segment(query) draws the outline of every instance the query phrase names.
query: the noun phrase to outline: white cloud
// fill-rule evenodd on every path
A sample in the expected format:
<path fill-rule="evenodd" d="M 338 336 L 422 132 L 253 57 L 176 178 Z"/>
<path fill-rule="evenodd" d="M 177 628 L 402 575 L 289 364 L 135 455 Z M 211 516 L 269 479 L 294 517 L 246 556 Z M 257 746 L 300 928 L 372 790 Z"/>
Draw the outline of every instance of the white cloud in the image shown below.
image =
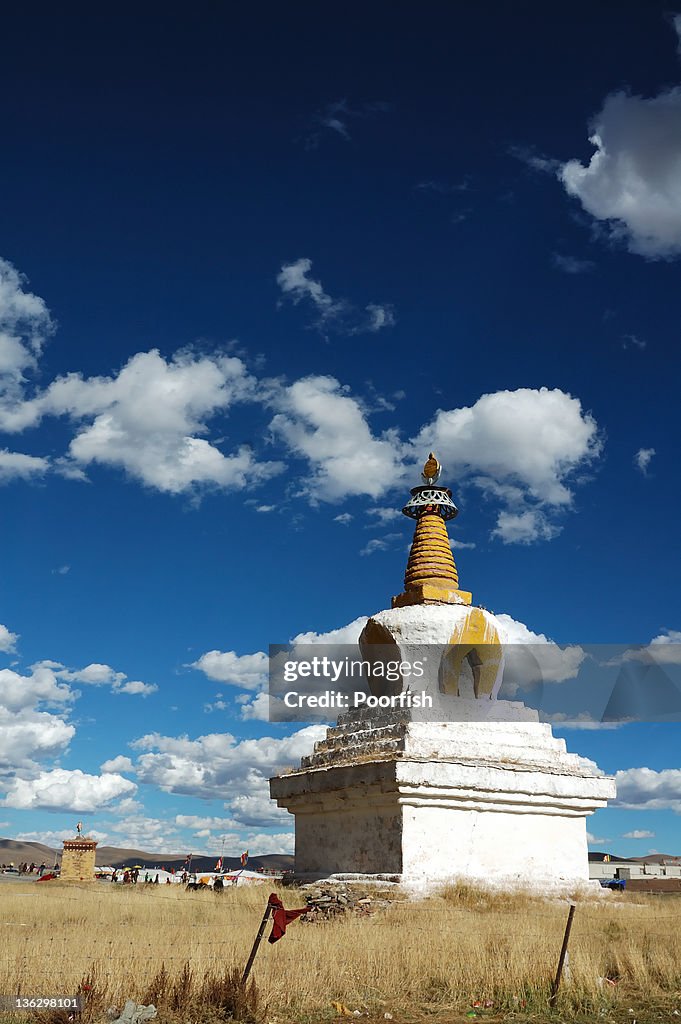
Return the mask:
<path fill-rule="evenodd" d="M 71 770 L 56 768 L 48 771 L 41 771 L 35 778 L 27 779 L 15 778 L 8 783 L 4 799 L 0 801 L 1 805 L 18 809 L 71 811 L 83 813 L 91 813 L 106 805 L 119 796 L 136 791 L 136 784 L 115 773 L 106 773 L 100 776 L 88 775 L 79 769 Z"/>
<path fill-rule="evenodd" d="M 590 141 L 596 150 L 586 166 L 573 159 L 561 166 L 559 176 L 568 194 L 579 199 L 584 209 L 598 222 L 602 222 L 612 238 L 624 241 L 631 252 L 650 259 L 671 258 L 681 254 L 681 88 L 675 87 L 649 99 L 621 92 L 609 95 L 590 127 Z"/>
<path fill-rule="evenodd" d="M 138 680 L 129 680 L 112 689 L 114 693 L 123 693 L 133 695 L 140 695 L 145 697 L 158 690 L 157 684 L 148 684 Z"/>
<path fill-rule="evenodd" d="M 642 448 L 637 451 L 634 461 L 637 467 L 644 476 L 647 475 L 647 472 L 649 464 L 656 452 L 654 448 Z"/>
<path fill-rule="evenodd" d="M 633 830 L 622 835 L 622 838 L 638 840 L 654 838 L 656 833 L 646 830 Z"/>
<path fill-rule="evenodd" d="M 107 760 L 101 764 L 100 769 L 101 773 L 112 773 L 133 772 L 134 770 L 132 762 L 129 757 L 123 755 L 119 755 L 114 758 Z"/>
<path fill-rule="evenodd" d="M 33 708 L 25 708 L 12 712 L 8 711 L 6 707 L 0 706 L 0 735 L 2 735 L 2 745 L 0 749 L 0 778 L 4 775 L 11 775 L 20 770 L 34 770 L 35 760 L 56 756 L 64 752 L 75 735 L 75 727 L 69 723 L 60 715 Z"/>
<path fill-rule="evenodd" d="M 573 496 L 568 484 L 570 476 L 597 456 L 602 448 L 596 425 L 591 415 L 583 411 L 579 400 L 559 389 L 524 389 L 485 394 L 471 407 L 438 411 L 432 422 L 423 427 L 411 444 L 415 459 L 423 451 L 435 449 L 451 480 L 467 477 L 488 496 L 497 498 L 505 506 L 499 516 L 495 533 L 504 541 L 525 543 L 554 536 L 558 528 L 547 519 L 550 512 L 571 507 Z"/>
<path fill-rule="evenodd" d="M 492 532 L 492 536 L 500 538 L 505 544 L 530 544 L 540 540 L 551 540 L 560 533 L 561 528 L 550 521 L 545 513 L 539 509 L 533 508 L 517 513 L 505 510 L 498 512 L 496 528 Z"/>
<path fill-rule="evenodd" d="M 43 300 L 24 288 L 26 280 L 8 260 L 0 259 L 0 394 L 4 401 L 16 401 L 20 398 L 26 372 L 35 369 L 45 341 L 54 329 L 48 310 Z"/>
<path fill-rule="evenodd" d="M 658 771 L 645 767 L 618 771 L 615 777 L 617 789 L 616 804 L 625 808 L 641 810 L 671 810 L 681 814 L 681 769 L 665 769 Z"/>
<path fill-rule="evenodd" d="M 370 528 L 380 524 L 382 527 L 389 522 L 393 522 L 401 519 L 402 514 L 400 509 L 388 507 L 379 507 L 368 508 L 367 514 L 373 520 L 366 525 Z"/>
<path fill-rule="evenodd" d="M 348 513 L 342 513 L 334 517 L 334 521 L 339 523 L 342 525 L 348 525 L 354 518 L 352 514 Z"/>
<path fill-rule="evenodd" d="M 140 681 L 128 680 L 126 674 L 115 670 L 106 664 L 92 663 L 83 669 L 74 671 L 60 668 L 56 673 L 59 678 L 74 682 L 78 682 L 95 686 L 106 685 L 111 686 L 112 692 L 146 696 L 157 691 L 159 687 L 155 684 L 148 684 Z"/>
<path fill-rule="evenodd" d="M 656 663 L 660 665 L 681 665 L 681 631 L 667 630 L 651 640 L 650 644 L 637 648 L 628 649 L 620 656 L 614 659 L 610 664 L 619 664 L 629 661 L 638 661 L 646 663 Z"/>
<path fill-rule="evenodd" d="M 269 855 L 293 855 L 295 845 L 295 834 L 291 831 L 279 833 L 251 833 L 246 836 L 245 842 L 252 855 L 264 856 Z M 230 849 L 226 848 L 225 853 L 231 856 L 236 856 L 238 847 L 233 845 Z"/>
<path fill-rule="evenodd" d="M 361 616 L 343 626 L 319 633 L 312 631 L 300 633 L 293 637 L 292 644 L 352 645 L 358 644 L 359 637 L 368 620 L 366 616 Z"/>
<path fill-rule="evenodd" d="M 130 847 L 143 851 L 169 853 L 176 852 L 182 852 L 185 845 L 176 828 L 169 821 L 146 816 L 138 810 L 134 813 L 126 815 L 125 820 L 115 821 L 107 824 L 110 835 L 110 844 L 119 847 Z"/>
<path fill-rule="evenodd" d="M 270 715 L 270 702 L 269 695 L 264 692 L 260 692 L 254 697 L 241 703 L 240 713 L 242 720 L 263 721 L 269 721 Z"/>
<path fill-rule="evenodd" d="M 530 686 L 537 682 L 558 683 L 575 678 L 586 655 L 583 649 L 577 645 L 560 646 L 543 634 L 534 632 L 523 623 L 504 613 L 495 616 L 501 628 L 505 662 L 504 685 L 506 692 L 510 692 L 509 687 Z"/>
<path fill-rule="evenodd" d="M 395 540 L 399 539 L 401 535 L 396 533 L 390 533 L 382 536 L 370 539 L 359 551 L 360 556 L 366 557 L 378 552 L 388 550 L 391 545 Z"/>
<path fill-rule="evenodd" d="M 603 837 L 598 837 L 587 831 L 587 841 L 589 845 L 594 845 L 609 844 L 611 841 L 611 839 Z"/>
<path fill-rule="evenodd" d="M 294 454 L 308 460 L 311 467 L 303 487 L 315 500 L 338 501 L 352 495 L 368 495 L 376 499 L 401 480 L 404 472 L 400 457 L 400 446 L 395 433 L 387 433 L 379 438 L 373 436 L 362 407 L 334 377 L 314 376 L 299 380 L 279 394 L 277 401 L 280 410 L 271 421 L 271 428 L 275 435 L 283 439 Z"/>
<path fill-rule="evenodd" d="M 274 462 L 257 463 L 249 447 L 243 446 L 228 456 L 203 436 L 208 432 L 208 421 L 235 403 L 253 398 L 255 384 L 239 358 L 223 356 L 198 356 L 187 350 L 176 352 L 168 362 L 155 350 L 132 356 L 118 374 L 110 377 L 85 378 L 76 372 L 55 380 L 46 390 L 27 402 L 0 408 L 0 425 L 6 430 L 21 430 L 37 424 L 45 415 L 66 416 L 78 426 L 61 471 L 82 476 L 82 470 L 94 463 L 122 469 L 131 477 L 155 489 L 174 495 L 206 486 L 237 489 L 268 478 L 282 468 Z"/>
<path fill-rule="evenodd" d="M 15 479 L 29 480 L 44 475 L 50 468 L 49 459 L 41 457 L 31 456 L 2 449 L 0 453 L 0 484 Z"/>
<path fill-rule="evenodd" d="M 267 791 L 261 790 L 257 792 L 239 795 L 231 802 L 230 806 L 235 818 L 245 825 L 256 825 L 261 827 L 290 824 L 292 820 L 290 814 L 285 810 L 278 807 L 275 801 L 271 800 Z"/>
<path fill-rule="evenodd" d="M 594 269 L 595 265 L 593 261 L 586 259 L 581 259 L 568 255 L 562 255 L 555 252 L 552 257 L 552 263 L 555 268 L 571 275 L 585 273 Z"/>
<path fill-rule="evenodd" d="M 308 258 L 301 258 L 290 263 L 283 264 L 276 281 L 282 292 L 286 296 L 296 305 L 302 302 L 309 303 L 315 309 L 316 318 L 314 326 L 322 332 L 331 331 L 341 334 L 355 335 L 362 333 L 375 333 L 396 323 L 394 309 L 390 304 L 369 303 L 362 314 L 346 299 L 333 299 L 324 289 L 320 281 L 311 277 L 312 261 Z"/>
<path fill-rule="evenodd" d="M 238 656 L 234 651 L 222 652 L 214 650 L 204 654 L 190 666 L 202 672 L 210 679 L 236 686 L 241 689 L 258 690 L 267 685 L 269 664 L 267 655 L 262 652 Z"/>
<path fill-rule="evenodd" d="M 73 839 L 75 830 L 73 827 L 61 830 L 52 830 L 26 831 L 18 833 L 15 837 L 17 841 L 34 842 L 47 846 L 56 852 L 61 860 L 62 844 L 65 839 Z M 102 843 L 108 838 L 108 834 L 97 830 L 87 829 L 86 832 L 88 837 L 95 839 L 98 843 Z"/>
<path fill-rule="evenodd" d="M 31 667 L 30 675 L 23 675 L 11 669 L 0 669 L 0 705 L 9 711 L 13 712 L 32 707 L 41 702 L 54 706 L 68 703 L 74 700 L 76 695 L 68 686 L 59 682 L 52 663 L 39 663 Z"/>
<path fill-rule="evenodd" d="M 179 814 L 175 816 L 175 823 L 179 828 L 202 829 L 207 829 L 211 831 L 233 829 L 235 828 L 235 822 L 233 818 L 223 818 L 212 816 L 186 815 Z"/>
<path fill-rule="evenodd" d="M 16 652 L 16 644 L 19 638 L 18 634 L 13 633 L 4 625 L 0 623 L 0 651 L 5 653 L 12 654 Z"/>
<path fill-rule="evenodd" d="M 311 751 L 314 743 L 327 734 L 324 726 L 310 725 L 284 738 L 264 737 L 240 740 L 227 733 L 208 734 L 193 740 L 185 736 L 171 737 L 153 733 L 142 737 L 131 744 L 134 749 L 145 751 L 137 759 L 137 776 L 140 782 L 155 785 L 166 792 L 206 799 L 222 798 L 227 809 L 239 820 L 240 810 L 239 798 L 256 796 L 261 800 L 268 800 L 268 779 L 288 766 L 299 765 L 301 757 Z"/>

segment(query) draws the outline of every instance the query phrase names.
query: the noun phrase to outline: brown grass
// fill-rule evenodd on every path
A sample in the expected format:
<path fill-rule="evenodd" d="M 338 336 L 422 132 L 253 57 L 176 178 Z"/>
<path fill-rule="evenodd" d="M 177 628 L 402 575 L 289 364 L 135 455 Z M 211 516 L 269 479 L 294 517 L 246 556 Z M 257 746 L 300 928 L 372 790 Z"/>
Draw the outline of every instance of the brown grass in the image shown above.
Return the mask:
<path fill-rule="evenodd" d="M 368 917 L 348 917 L 310 924 L 296 921 L 276 946 L 263 942 L 252 974 L 256 984 L 245 993 L 238 982 L 267 900 L 268 887 L 227 891 L 220 897 L 210 892 L 185 893 L 180 887 L 79 887 L 56 883 L 3 886 L 0 895 L 0 994 L 87 994 L 85 1020 L 104 1020 L 108 1010 L 120 1009 L 127 998 L 157 1005 L 160 1020 L 191 1022 L 234 1019 L 250 1022 L 318 1021 L 339 1015 L 332 1001 L 381 1021 L 390 1012 L 396 1024 L 433 1017 L 442 1022 L 466 1019 L 467 1012 L 491 1020 L 597 1019 L 607 1021 L 675 1019 L 671 1012 L 681 1006 L 681 899 L 619 896 L 578 904 L 570 944 L 570 977 L 562 989 L 554 1016 L 546 1009 L 567 913 L 566 903 L 544 901 L 528 895 L 487 894 L 470 886 L 451 886 L 427 901 L 391 904 L 387 910 Z M 280 892 L 287 907 L 304 906 L 303 895 L 288 888 Z"/>

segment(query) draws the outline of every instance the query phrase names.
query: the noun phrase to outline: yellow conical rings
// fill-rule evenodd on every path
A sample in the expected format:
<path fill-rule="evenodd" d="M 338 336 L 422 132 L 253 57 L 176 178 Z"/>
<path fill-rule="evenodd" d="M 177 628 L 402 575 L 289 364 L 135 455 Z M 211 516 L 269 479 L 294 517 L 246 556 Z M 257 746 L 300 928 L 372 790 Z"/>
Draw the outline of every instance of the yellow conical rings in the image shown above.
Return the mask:
<path fill-rule="evenodd" d="M 447 582 L 455 588 L 458 586 L 458 576 L 444 520 L 439 514 L 425 512 L 417 521 L 405 575 L 405 586 L 408 590 L 419 584 L 430 581 Z"/>

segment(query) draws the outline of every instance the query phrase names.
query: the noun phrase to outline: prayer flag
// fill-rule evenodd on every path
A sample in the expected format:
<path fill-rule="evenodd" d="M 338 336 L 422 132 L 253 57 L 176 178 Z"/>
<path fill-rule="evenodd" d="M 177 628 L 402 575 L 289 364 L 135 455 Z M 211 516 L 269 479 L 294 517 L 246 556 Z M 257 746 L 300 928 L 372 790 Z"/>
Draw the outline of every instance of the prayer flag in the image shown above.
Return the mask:
<path fill-rule="evenodd" d="M 308 911 L 308 907 L 292 910 L 286 910 L 281 901 L 276 894 L 272 893 L 269 898 L 269 905 L 274 907 L 273 915 L 273 928 L 268 940 L 270 944 L 275 942 L 285 935 L 287 925 Z"/>

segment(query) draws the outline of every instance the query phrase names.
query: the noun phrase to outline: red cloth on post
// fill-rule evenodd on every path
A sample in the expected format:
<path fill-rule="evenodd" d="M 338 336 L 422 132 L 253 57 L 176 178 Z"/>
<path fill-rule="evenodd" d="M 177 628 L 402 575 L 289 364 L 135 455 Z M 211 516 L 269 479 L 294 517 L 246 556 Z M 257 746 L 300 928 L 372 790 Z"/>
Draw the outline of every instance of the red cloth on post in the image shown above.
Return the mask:
<path fill-rule="evenodd" d="M 273 919 L 273 928 L 268 940 L 269 944 L 277 941 L 285 935 L 287 925 L 308 911 L 308 907 L 292 910 L 286 910 L 281 901 L 276 894 L 272 893 L 269 898 L 268 904 L 274 908 L 272 915 Z"/>

